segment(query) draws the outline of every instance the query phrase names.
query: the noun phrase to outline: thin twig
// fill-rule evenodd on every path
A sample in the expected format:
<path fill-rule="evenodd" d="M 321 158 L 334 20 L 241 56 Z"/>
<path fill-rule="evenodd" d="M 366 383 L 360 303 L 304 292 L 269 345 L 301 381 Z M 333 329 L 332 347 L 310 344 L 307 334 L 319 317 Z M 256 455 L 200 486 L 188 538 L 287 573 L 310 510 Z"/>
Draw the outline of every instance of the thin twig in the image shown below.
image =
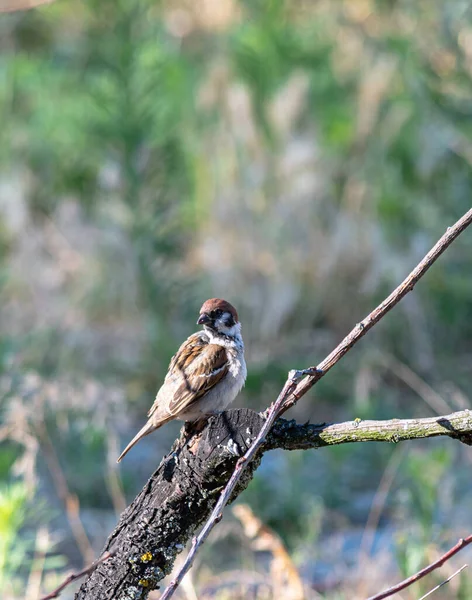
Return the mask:
<path fill-rule="evenodd" d="M 243 457 L 238 460 L 235 469 L 211 514 L 200 533 L 193 541 L 189 554 L 175 577 L 161 596 L 161 600 L 167 600 L 172 597 L 183 577 L 189 570 L 199 548 L 204 542 L 213 528 L 222 519 L 222 512 L 239 480 L 245 467 L 250 462 L 264 442 L 266 437 L 277 417 L 290 408 L 350 350 L 359 339 L 393 308 L 413 287 L 437 259 L 460 234 L 464 230 L 472 223 L 472 208 L 452 226 L 448 228 L 446 232 L 424 258 L 407 277 L 388 297 L 351 331 L 330 355 L 316 367 L 312 367 L 304 371 L 291 371 L 278 398 L 267 410 L 264 414 L 266 420 L 259 434 Z"/>
<path fill-rule="evenodd" d="M 199 535 L 193 539 L 192 546 L 183 565 L 180 568 L 175 578 L 171 582 L 162 595 L 160 600 L 166 600 L 171 597 L 190 568 L 197 552 L 206 539 L 213 528 L 222 519 L 222 510 L 229 500 L 241 476 L 244 469 L 250 462 L 264 442 L 266 437 L 279 413 L 281 407 L 286 400 L 295 388 L 299 379 L 309 373 L 306 371 L 291 371 L 285 384 L 276 401 L 270 406 L 266 420 L 255 440 L 245 454 L 237 461 L 236 466 L 229 480 L 211 514 L 204 526 Z"/>
<path fill-rule="evenodd" d="M 393 292 L 349 333 L 337 347 L 316 368 L 315 374 L 306 378 L 298 384 L 295 390 L 284 406 L 280 414 L 284 413 L 290 408 L 345 355 L 348 350 L 357 342 L 406 295 L 439 257 L 460 234 L 472 223 L 472 208 L 452 226 L 448 228 L 446 232 L 415 268 Z"/>
<path fill-rule="evenodd" d="M 436 586 L 420 598 L 419 600 L 423 600 L 429 596 L 443 586 L 452 580 L 452 579 L 466 568 L 468 567 L 468 564 L 464 564 L 463 566 L 456 571 L 450 576 L 445 580 Z"/>
<path fill-rule="evenodd" d="M 415 574 L 392 587 L 376 595 L 369 598 L 368 600 L 382 600 L 393 595 L 398 592 L 408 587 L 444 564 L 444 563 L 461 550 L 468 545 L 472 543 L 472 535 L 470 535 L 464 539 L 460 539 L 456 545 L 444 554 L 437 560 Z"/>
<path fill-rule="evenodd" d="M 112 552 L 105 552 L 102 556 L 89 566 L 78 572 L 70 575 L 60 584 L 57 588 L 47 595 L 41 598 L 40 600 L 51 600 L 58 597 L 63 590 L 73 582 L 78 579 L 90 573 L 101 563 L 112 557 L 115 554 Z"/>

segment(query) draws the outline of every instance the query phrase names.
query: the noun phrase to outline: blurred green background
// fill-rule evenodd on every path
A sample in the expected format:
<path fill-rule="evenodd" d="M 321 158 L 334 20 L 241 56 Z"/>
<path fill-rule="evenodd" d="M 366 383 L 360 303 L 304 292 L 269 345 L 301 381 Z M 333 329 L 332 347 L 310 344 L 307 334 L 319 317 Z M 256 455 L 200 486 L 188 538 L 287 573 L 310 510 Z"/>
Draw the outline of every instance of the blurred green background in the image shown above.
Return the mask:
<path fill-rule="evenodd" d="M 0 420 L 0 592 L 1 598 L 34 600 L 99 553 L 121 510 L 136 495 L 179 431 L 175 422 L 140 443 L 117 469 L 118 452 L 142 424 L 177 346 L 194 330 L 199 307 L 208 296 L 225 297 L 237 306 L 243 326 L 249 374 L 246 387 L 233 405 L 264 409 L 276 396 L 289 370 L 319 363 L 351 328 L 402 280 L 448 227 L 472 205 L 472 8 L 461 0 L 338 0 L 84 0 L 0 15 Z M 312 451 L 269 454 L 242 498 L 262 521 L 280 535 L 302 577 L 307 598 L 361 600 L 426 564 L 472 529 L 472 450 L 448 439 L 394 446 L 365 444 Z M 471 407 L 472 341 L 472 232 L 466 231 L 405 299 L 292 411 L 294 419 L 313 422 L 431 416 Z M 269 554 L 255 550 L 230 511 L 203 550 L 182 598 L 290 598 L 273 586 Z M 466 550 L 434 575 L 401 594 L 403 599 L 416 599 L 472 557 Z M 434 597 L 465 600 L 472 598 L 472 574 L 466 570 Z"/>

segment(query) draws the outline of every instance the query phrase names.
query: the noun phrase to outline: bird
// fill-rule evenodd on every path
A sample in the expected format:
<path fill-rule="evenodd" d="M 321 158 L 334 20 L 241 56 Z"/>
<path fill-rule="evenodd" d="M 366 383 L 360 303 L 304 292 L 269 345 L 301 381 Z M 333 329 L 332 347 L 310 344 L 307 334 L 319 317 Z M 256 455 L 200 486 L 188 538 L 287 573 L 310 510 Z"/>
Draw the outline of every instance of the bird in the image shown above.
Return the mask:
<path fill-rule="evenodd" d="M 176 419 L 193 422 L 198 421 L 209 415 L 221 412 L 233 401 L 244 385 L 247 373 L 241 327 L 236 309 L 228 301 L 218 298 L 212 298 L 205 301 L 200 310 L 197 325 L 203 325 L 203 329 L 189 336 L 171 359 L 165 379 L 148 414 L 148 421 L 125 448 L 117 460 L 118 463 L 138 441 L 170 421 Z"/>

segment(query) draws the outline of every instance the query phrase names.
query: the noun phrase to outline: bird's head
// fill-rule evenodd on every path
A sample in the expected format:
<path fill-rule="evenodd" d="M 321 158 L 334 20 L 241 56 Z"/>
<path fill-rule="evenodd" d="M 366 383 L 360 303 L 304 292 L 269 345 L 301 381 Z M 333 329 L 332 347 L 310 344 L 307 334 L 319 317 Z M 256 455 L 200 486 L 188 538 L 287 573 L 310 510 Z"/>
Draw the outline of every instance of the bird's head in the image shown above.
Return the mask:
<path fill-rule="evenodd" d="M 208 300 L 202 305 L 197 323 L 213 333 L 221 334 L 226 336 L 233 337 L 240 333 L 240 325 L 236 309 L 228 302 L 222 299 L 217 298 L 213 298 Z"/>

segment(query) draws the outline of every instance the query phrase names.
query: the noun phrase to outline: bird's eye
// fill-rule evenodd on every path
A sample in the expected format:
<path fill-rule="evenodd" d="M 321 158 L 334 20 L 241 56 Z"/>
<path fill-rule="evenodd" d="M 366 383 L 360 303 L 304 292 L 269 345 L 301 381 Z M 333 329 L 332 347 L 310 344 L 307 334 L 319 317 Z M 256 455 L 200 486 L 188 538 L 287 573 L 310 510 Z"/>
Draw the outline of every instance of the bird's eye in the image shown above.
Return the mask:
<path fill-rule="evenodd" d="M 215 318 L 218 318 L 222 316 L 223 312 L 222 310 L 218 309 L 213 312 Z"/>

